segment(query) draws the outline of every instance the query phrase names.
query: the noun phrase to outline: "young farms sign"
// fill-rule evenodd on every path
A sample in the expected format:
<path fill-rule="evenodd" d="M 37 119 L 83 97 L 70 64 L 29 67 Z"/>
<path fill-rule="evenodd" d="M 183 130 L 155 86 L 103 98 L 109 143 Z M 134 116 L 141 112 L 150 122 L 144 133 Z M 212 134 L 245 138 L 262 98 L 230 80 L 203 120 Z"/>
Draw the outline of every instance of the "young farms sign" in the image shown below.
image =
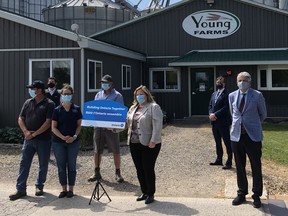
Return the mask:
<path fill-rule="evenodd" d="M 190 15 L 185 18 L 182 24 L 183 29 L 189 34 L 195 37 L 205 39 L 213 39 L 222 38 L 230 35 L 236 32 L 240 27 L 240 21 L 238 17 L 231 13 L 225 11 L 217 10 L 205 10 L 203 11 L 196 12 Z"/>

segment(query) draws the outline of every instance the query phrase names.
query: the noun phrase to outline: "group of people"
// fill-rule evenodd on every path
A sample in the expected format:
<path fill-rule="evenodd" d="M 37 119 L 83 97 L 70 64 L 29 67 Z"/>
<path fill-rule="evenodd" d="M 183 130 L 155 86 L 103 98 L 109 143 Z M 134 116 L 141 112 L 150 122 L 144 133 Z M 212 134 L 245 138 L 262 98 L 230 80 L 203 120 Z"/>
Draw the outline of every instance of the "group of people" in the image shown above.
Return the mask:
<path fill-rule="evenodd" d="M 41 196 L 44 194 L 43 188 L 46 180 L 50 156 L 51 142 L 51 131 L 53 132 L 52 145 L 57 164 L 59 181 L 62 187 L 59 198 L 65 197 L 70 198 L 74 196 L 73 190 L 76 178 L 76 162 L 80 144 L 79 135 L 81 131 L 82 114 L 80 107 L 73 103 L 73 89 L 69 84 L 65 84 L 59 93 L 56 87 L 57 81 L 54 77 L 50 77 L 47 84 L 49 88 L 45 92 L 45 85 L 42 81 L 36 80 L 32 84 L 27 86 L 31 98 L 25 101 L 20 113 L 18 120 L 19 125 L 25 137 L 22 149 L 22 155 L 16 187 L 17 191 L 9 196 L 11 201 L 16 200 L 27 195 L 27 181 L 32 161 L 35 153 L 38 153 L 39 165 L 39 170 L 37 178 L 35 196 Z M 133 104 L 128 111 L 126 127 L 128 130 L 128 137 L 127 141 L 130 146 L 132 159 L 135 165 L 142 194 L 135 200 L 140 201 L 145 200 L 146 205 L 152 203 L 154 198 L 156 179 L 154 170 L 157 157 L 161 148 L 161 135 L 163 116 L 160 106 L 155 101 L 146 86 L 141 85 L 134 92 L 134 99 Z M 101 179 L 100 169 L 101 157 L 105 144 L 112 153 L 113 151 L 115 170 L 115 180 L 120 183 L 124 181 L 120 171 L 121 160 L 120 155 L 120 144 L 118 131 L 110 128 L 95 128 L 93 137 L 94 159 L 94 174 L 87 180 L 92 182 Z M 100 81 L 102 90 L 96 94 L 95 100 L 112 100 L 124 104 L 123 96 L 114 87 L 111 75 L 104 75 Z"/>
<path fill-rule="evenodd" d="M 237 181 L 238 189 L 236 198 L 232 201 L 232 205 L 240 205 L 246 201 L 246 196 L 248 193 L 248 182 L 246 172 L 246 157 L 248 156 L 251 166 L 253 182 L 252 191 L 253 206 L 256 208 L 261 208 L 261 202 L 260 198 L 263 191 L 263 181 L 261 160 L 262 152 L 262 142 L 263 138 L 262 127 L 262 123 L 267 115 L 265 100 L 261 92 L 251 88 L 251 75 L 247 72 L 240 72 L 237 76 L 237 82 L 238 90 L 234 91 L 229 94 L 225 87 L 225 78 L 221 76 L 216 79 L 216 90 L 212 95 L 209 104 L 209 116 L 212 126 L 212 130 L 216 146 L 216 160 L 210 163 L 210 165 L 219 165 L 226 170 L 232 168 L 232 154 L 234 156 L 236 167 Z M 223 157 L 222 138 L 226 147 L 227 157 L 227 161 L 223 167 Z"/>
<path fill-rule="evenodd" d="M 56 80 L 53 76 L 48 79 L 48 88 L 46 92 L 45 84 L 39 80 L 35 80 L 32 84 L 26 86 L 29 90 L 30 99 L 26 100 L 21 110 L 18 120 L 18 124 L 24 135 L 24 141 L 22 149 L 22 155 L 16 187 L 17 191 L 9 196 L 10 200 L 15 200 L 27 195 L 26 191 L 28 178 L 31 165 L 35 153 L 37 152 L 39 164 L 38 176 L 35 184 L 36 188 L 35 196 L 41 196 L 45 193 L 43 190 L 47 175 L 51 148 L 51 144 L 57 161 L 59 181 L 62 186 L 62 191 L 59 196 L 60 199 L 65 196 L 70 197 L 74 197 L 73 188 L 75 184 L 76 174 L 76 160 L 80 144 L 78 136 L 81 130 L 82 113 L 79 106 L 75 105 L 72 101 L 73 95 L 73 89 L 69 84 L 65 84 L 59 93 L 56 87 Z M 51 141 L 51 130 L 53 133 L 53 137 Z"/>
<path fill-rule="evenodd" d="M 46 93 L 44 82 L 36 81 L 27 86 L 31 98 L 25 101 L 18 119 L 19 125 L 25 136 L 16 187 L 17 191 L 10 196 L 10 200 L 16 200 L 26 195 L 27 179 L 34 154 L 37 152 L 39 161 L 39 171 L 36 183 L 36 197 L 44 194 L 43 190 L 47 175 L 51 144 L 51 129 L 53 133 L 52 144 L 58 168 L 59 181 L 62 187 L 59 198 L 74 196 L 73 192 L 76 176 L 76 161 L 80 145 L 79 136 L 81 129 L 82 114 L 80 107 L 73 103 L 73 88 L 65 83 L 59 94 L 56 88 L 57 80 L 51 76 L 48 80 L 48 89 Z M 253 181 L 252 192 L 253 204 L 255 208 L 261 207 L 261 197 L 263 190 L 263 183 L 261 159 L 262 151 L 262 123 L 267 115 L 265 100 L 261 92 L 251 88 L 251 75 L 247 72 L 240 72 L 237 76 L 237 90 L 229 94 L 225 87 L 225 78 L 221 76 L 216 79 L 216 90 L 212 95 L 209 104 L 209 116 L 216 145 L 216 160 L 209 164 L 213 166 L 222 165 L 224 170 L 232 169 L 232 159 L 234 154 L 236 168 L 238 189 L 236 198 L 232 201 L 232 205 L 239 205 L 245 202 L 248 191 L 248 183 L 246 173 L 246 157 L 248 156 L 251 165 Z M 160 107 L 155 101 L 146 86 L 140 85 L 134 92 L 134 101 L 127 114 L 126 127 L 128 131 L 127 143 L 129 144 L 132 159 L 136 168 L 137 176 L 142 194 L 135 200 L 144 201 L 148 204 L 153 202 L 156 189 L 155 164 L 161 148 L 161 132 L 163 124 L 163 115 Z M 105 144 L 112 153 L 113 151 L 115 170 L 115 180 L 120 183 L 124 181 L 120 171 L 121 160 L 120 153 L 119 131 L 109 128 L 95 128 L 93 137 L 94 159 L 94 174 L 87 180 L 93 182 L 102 178 L 100 171 L 101 158 Z M 95 100 L 112 100 L 124 104 L 123 96 L 114 87 L 111 75 L 104 75 L 101 80 L 101 90 L 95 95 Z M 222 138 L 226 147 L 227 161 L 223 167 L 223 157 Z"/>

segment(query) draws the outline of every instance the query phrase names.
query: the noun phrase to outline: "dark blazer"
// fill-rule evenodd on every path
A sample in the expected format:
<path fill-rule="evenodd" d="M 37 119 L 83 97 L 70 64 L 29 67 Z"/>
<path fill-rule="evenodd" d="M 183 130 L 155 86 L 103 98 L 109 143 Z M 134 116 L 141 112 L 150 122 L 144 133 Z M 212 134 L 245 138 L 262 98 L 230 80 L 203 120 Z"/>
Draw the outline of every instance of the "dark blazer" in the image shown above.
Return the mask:
<path fill-rule="evenodd" d="M 60 104 L 60 96 L 61 96 L 57 89 L 56 89 L 53 94 L 52 96 L 47 90 L 46 93 L 46 97 L 53 101 L 55 103 L 55 107 L 59 106 Z"/>
<path fill-rule="evenodd" d="M 215 113 L 217 120 L 215 121 L 211 121 L 211 124 L 214 125 L 230 125 L 231 123 L 231 118 L 229 108 L 229 102 L 228 97 L 229 93 L 225 88 L 219 96 L 216 102 L 215 103 L 215 98 L 217 94 L 217 91 L 214 92 L 211 96 L 211 98 L 209 104 L 209 114 L 211 113 Z"/>

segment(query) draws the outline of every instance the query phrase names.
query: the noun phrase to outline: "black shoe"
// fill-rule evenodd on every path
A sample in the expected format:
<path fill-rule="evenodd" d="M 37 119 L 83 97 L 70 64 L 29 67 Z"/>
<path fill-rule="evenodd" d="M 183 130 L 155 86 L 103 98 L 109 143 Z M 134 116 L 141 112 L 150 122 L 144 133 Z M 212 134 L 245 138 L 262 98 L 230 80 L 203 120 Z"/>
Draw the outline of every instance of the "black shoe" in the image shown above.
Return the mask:
<path fill-rule="evenodd" d="M 208 164 L 213 166 L 214 165 L 218 165 L 223 166 L 223 165 L 222 161 L 215 160 L 217 161 L 213 162 L 212 162 Z"/>
<path fill-rule="evenodd" d="M 16 193 L 10 195 L 9 198 L 11 201 L 17 200 L 18 199 L 27 195 L 26 191 L 20 192 L 22 191 L 19 191 L 15 192 Z"/>
<path fill-rule="evenodd" d="M 260 197 L 255 195 L 252 195 L 253 201 L 254 199 L 253 203 L 253 207 L 256 208 L 260 208 L 262 204 L 261 203 Z"/>
<path fill-rule="evenodd" d="M 153 202 L 154 202 L 154 195 L 150 196 L 148 195 L 145 201 L 145 204 L 149 204 Z"/>
<path fill-rule="evenodd" d="M 63 198 L 67 196 L 67 191 L 63 191 L 59 194 L 58 198 Z"/>
<path fill-rule="evenodd" d="M 36 188 L 35 195 L 38 196 L 42 196 L 44 193 L 43 189 Z"/>
<path fill-rule="evenodd" d="M 147 199 L 148 195 L 144 194 L 142 194 L 135 200 L 138 201 L 142 201 Z"/>
<path fill-rule="evenodd" d="M 98 180 L 98 181 L 102 179 L 101 173 L 100 172 L 100 168 L 95 168 L 94 173 L 93 175 L 89 177 L 88 182 L 93 182 L 97 180 Z"/>
<path fill-rule="evenodd" d="M 115 176 L 115 180 L 119 183 L 125 182 L 124 181 L 124 179 L 121 174 L 120 169 L 116 169 Z"/>
<path fill-rule="evenodd" d="M 232 201 L 232 205 L 239 205 L 245 202 L 246 200 L 245 196 L 241 195 L 239 195 Z"/>
<path fill-rule="evenodd" d="M 222 169 L 227 170 L 227 169 L 231 169 L 233 167 L 230 165 L 226 165 L 222 167 Z"/>
<path fill-rule="evenodd" d="M 68 198 L 72 198 L 74 195 L 73 191 L 68 191 L 66 197 Z"/>

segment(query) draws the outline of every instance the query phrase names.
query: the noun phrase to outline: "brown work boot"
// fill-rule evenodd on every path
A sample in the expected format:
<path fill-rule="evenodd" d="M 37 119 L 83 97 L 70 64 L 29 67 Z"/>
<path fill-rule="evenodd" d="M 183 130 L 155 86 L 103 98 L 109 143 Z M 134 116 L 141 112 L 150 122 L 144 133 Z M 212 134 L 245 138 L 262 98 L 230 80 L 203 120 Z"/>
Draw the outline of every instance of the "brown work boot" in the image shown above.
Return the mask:
<path fill-rule="evenodd" d="M 94 182 L 94 181 L 102 179 L 100 172 L 100 168 L 95 168 L 94 173 L 93 175 L 89 177 L 88 181 L 90 182 Z"/>
<path fill-rule="evenodd" d="M 115 179 L 118 183 L 122 183 L 124 180 L 122 176 L 121 175 L 120 169 L 116 169 L 115 175 Z"/>

